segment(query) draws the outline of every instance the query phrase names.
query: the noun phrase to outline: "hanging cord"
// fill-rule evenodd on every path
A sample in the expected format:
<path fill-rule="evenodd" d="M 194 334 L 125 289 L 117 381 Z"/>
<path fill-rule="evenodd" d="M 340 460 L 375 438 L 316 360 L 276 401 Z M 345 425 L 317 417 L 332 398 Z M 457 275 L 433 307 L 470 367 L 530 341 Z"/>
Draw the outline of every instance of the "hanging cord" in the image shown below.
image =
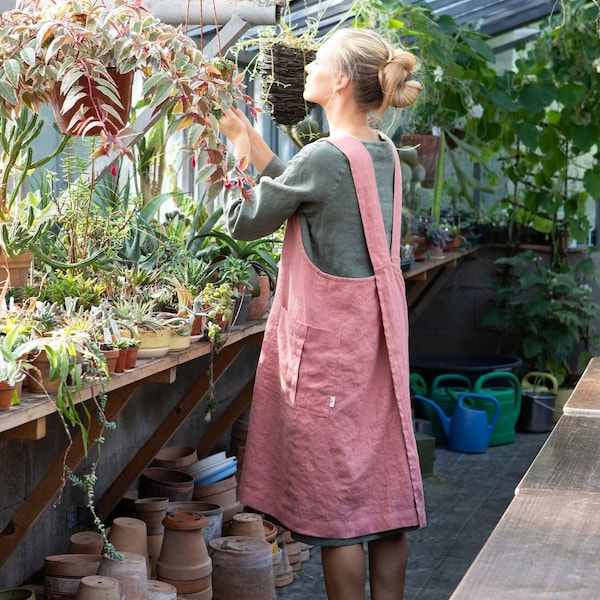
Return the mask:
<path fill-rule="evenodd" d="M 215 26 L 217 45 L 219 52 L 219 56 L 222 56 L 222 50 L 220 36 L 219 25 L 217 15 L 216 4 L 216 0 L 212 0 L 213 14 Z"/>

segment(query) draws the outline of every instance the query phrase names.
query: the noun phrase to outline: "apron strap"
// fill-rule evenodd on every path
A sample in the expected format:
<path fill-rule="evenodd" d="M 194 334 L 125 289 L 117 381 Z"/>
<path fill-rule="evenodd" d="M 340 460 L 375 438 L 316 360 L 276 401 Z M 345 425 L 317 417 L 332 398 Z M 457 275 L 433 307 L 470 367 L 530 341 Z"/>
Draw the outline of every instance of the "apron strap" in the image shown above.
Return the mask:
<path fill-rule="evenodd" d="M 388 138 L 384 136 L 393 149 L 394 163 L 394 194 L 391 242 L 391 249 L 388 249 L 388 243 L 381 212 L 374 167 L 370 154 L 360 140 L 351 136 L 346 136 L 341 138 L 324 138 L 330 143 L 339 149 L 348 159 L 355 187 L 366 240 L 372 264 L 375 271 L 390 263 L 390 258 L 395 265 L 400 266 L 401 210 L 401 173 L 399 157 L 393 142 Z"/>

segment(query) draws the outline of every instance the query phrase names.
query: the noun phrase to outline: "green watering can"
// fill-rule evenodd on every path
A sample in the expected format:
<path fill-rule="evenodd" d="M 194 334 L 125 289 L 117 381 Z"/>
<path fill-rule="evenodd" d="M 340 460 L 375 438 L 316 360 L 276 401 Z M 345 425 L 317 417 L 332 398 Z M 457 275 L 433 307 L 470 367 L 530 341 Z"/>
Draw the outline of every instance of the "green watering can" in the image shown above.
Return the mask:
<path fill-rule="evenodd" d="M 471 380 L 467 377 L 462 375 L 449 373 L 439 375 L 433 380 L 428 398 L 436 404 L 447 417 L 451 417 L 455 409 L 458 398 L 466 393 L 471 391 Z M 446 445 L 448 441 L 446 429 L 440 418 L 439 413 L 430 404 L 422 402 L 421 406 L 424 417 L 432 423 L 433 434 L 438 444 Z"/>
<path fill-rule="evenodd" d="M 473 392 L 489 395 L 497 399 L 501 408 L 494 431 L 489 442 L 489 446 L 508 444 L 514 442 L 516 433 L 515 427 L 521 411 L 521 384 L 519 380 L 512 372 L 496 371 L 481 375 L 474 384 Z M 475 407 L 487 410 L 490 417 L 493 411 L 488 404 L 479 406 L 475 400 Z"/>

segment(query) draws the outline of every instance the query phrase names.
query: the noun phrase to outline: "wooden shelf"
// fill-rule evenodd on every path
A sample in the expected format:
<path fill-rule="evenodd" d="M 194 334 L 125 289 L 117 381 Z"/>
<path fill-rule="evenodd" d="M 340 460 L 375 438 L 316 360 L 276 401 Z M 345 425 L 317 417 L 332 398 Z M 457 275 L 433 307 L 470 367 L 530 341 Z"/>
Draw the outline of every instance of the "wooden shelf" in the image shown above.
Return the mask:
<path fill-rule="evenodd" d="M 128 385 L 144 381 L 162 381 L 168 383 L 172 382 L 174 370 L 177 366 L 203 356 L 210 354 L 211 348 L 209 343 L 204 342 L 192 344 L 189 349 L 167 354 L 164 358 L 138 360 L 136 368 L 128 372 L 114 374 L 106 387 L 107 392 L 115 391 Z M 56 408 L 52 397 L 44 395 L 24 393 L 19 406 L 12 407 L 8 410 L 0 412 L 0 434 L 47 416 L 56 412 Z M 234 344 L 256 333 L 264 332 L 266 321 L 260 320 L 243 327 L 235 328 L 228 334 L 225 346 Z M 100 392 L 100 386 L 91 383 L 83 389 L 74 402 L 79 403 L 90 399 Z"/>

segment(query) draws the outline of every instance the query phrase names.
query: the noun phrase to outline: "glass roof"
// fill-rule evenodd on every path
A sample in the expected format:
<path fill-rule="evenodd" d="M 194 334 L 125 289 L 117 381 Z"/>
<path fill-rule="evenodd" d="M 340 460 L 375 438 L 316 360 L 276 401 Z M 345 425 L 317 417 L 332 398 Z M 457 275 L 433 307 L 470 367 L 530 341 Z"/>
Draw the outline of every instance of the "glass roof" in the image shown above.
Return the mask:
<path fill-rule="evenodd" d="M 508 35 L 506 44 L 511 45 L 534 36 L 539 30 L 537 23 L 555 13 L 560 12 L 562 0 L 403 0 L 407 4 L 420 4 L 429 8 L 437 15 L 448 14 L 461 24 L 471 23 L 479 31 L 493 37 Z M 350 0 L 291 0 L 290 5 L 292 22 L 299 26 L 308 19 L 319 19 L 321 28 L 325 31 L 339 22 L 347 13 L 354 3 Z"/>

